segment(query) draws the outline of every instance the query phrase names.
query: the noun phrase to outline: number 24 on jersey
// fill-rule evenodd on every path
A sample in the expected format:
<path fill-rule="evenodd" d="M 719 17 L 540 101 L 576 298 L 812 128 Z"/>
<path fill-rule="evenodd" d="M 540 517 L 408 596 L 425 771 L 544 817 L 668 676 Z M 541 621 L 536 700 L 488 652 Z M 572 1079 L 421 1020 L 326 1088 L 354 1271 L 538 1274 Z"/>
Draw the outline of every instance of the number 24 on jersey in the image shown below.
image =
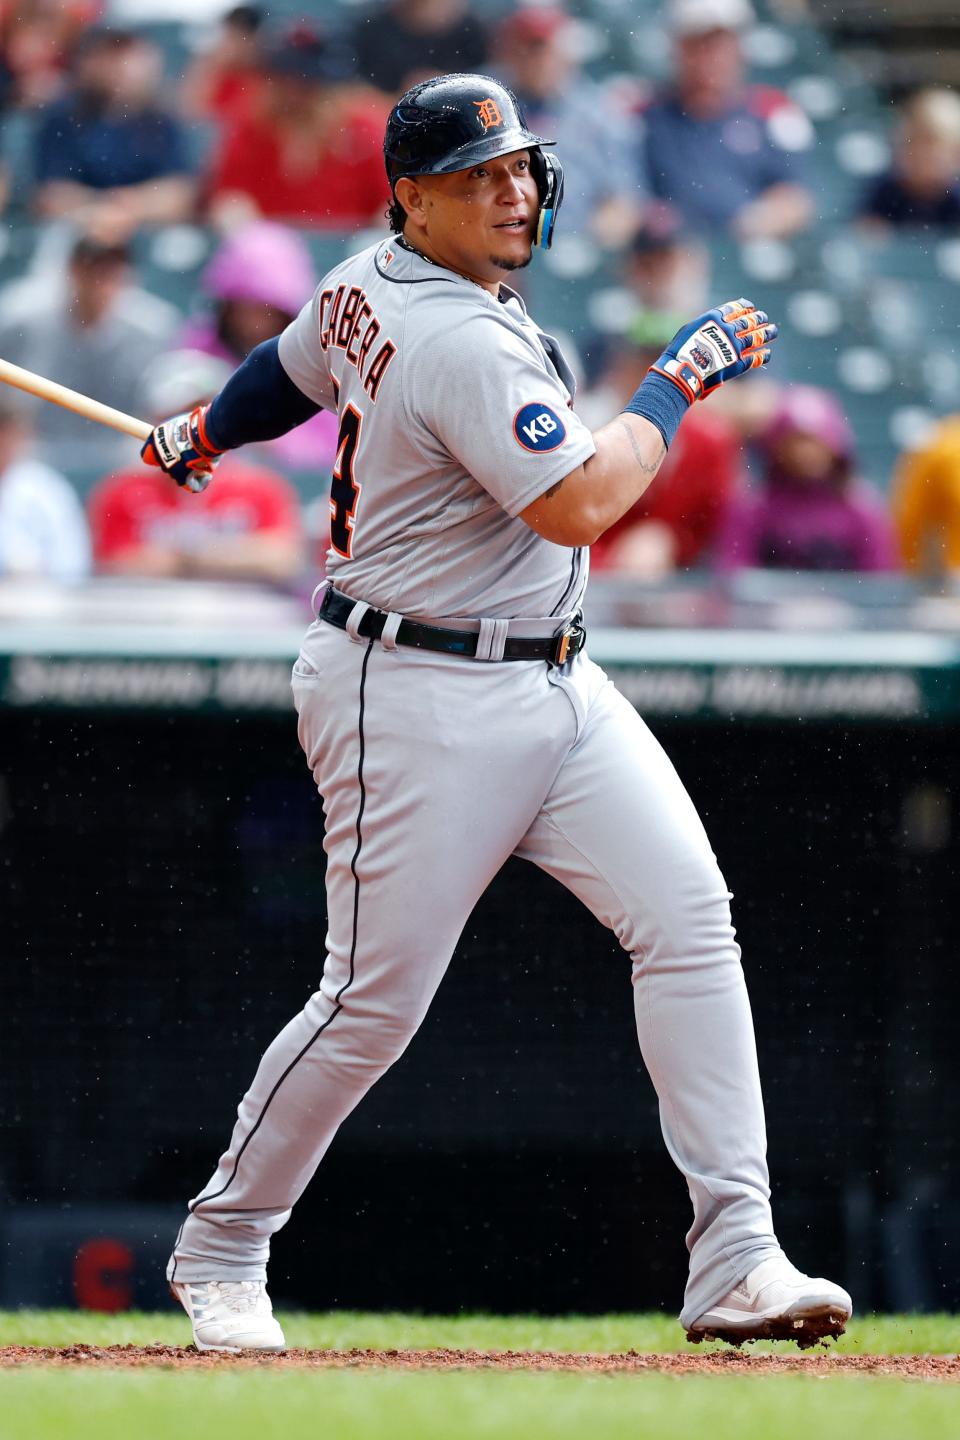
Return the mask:
<path fill-rule="evenodd" d="M 333 469 L 330 495 L 331 543 L 334 550 L 345 558 L 351 559 L 355 514 L 362 486 L 355 476 L 356 454 L 360 438 L 363 420 L 362 412 L 349 403 L 343 411 L 338 437 L 337 454 Z"/>

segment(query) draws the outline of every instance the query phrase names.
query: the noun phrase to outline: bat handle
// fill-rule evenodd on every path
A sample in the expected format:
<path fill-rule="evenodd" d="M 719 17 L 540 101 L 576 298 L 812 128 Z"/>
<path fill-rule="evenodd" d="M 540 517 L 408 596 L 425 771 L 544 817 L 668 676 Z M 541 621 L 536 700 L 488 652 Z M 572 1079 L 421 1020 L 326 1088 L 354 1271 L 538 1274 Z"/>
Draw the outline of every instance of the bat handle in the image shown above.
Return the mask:
<path fill-rule="evenodd" d="M 148 422 L 130 415 L 0 358 L 0 381 L 47 401 L 57 404 L 93 421 L 104 424 L 144 442 L 154 429 Z"/>

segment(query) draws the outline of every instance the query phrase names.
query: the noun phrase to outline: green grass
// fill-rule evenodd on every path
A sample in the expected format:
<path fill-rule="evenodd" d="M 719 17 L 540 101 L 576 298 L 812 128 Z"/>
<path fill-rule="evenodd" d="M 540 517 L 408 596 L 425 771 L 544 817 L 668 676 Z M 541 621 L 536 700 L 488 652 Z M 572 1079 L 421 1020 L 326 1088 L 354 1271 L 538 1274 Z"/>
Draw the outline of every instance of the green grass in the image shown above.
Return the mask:
<path fill-rule="evenodd" d="M 308 1435 L 330 1440 L 546 1440 L 785 1440 L 954 1440 L 960 1437 L 960 1385 L 856 1377 L 599 1375 L 476 1372 L 274 1371 L 211 1372 L 25 1369 L 0 1373 L 0 1437 L 4 1440 L 223 1440 L 297 1440 Z M 281 1316 L 292 1347 L 541 1349 L 605 1351 L 686 1349 L 674 1318 L 650 1315 L 558 1318 L 469 1316 L 448 1317 L 340 1313 Z M 0 1344 L 187 1343 L 186 1320 L 173 1312 L 154 1315 L 99 1316 L 72 1312 L 0 1313 Z M 858 1322 L 837 1349 L 853 1353 L 960 1352 L 960 1317 L 956 1316 L 872 1317 Z"/>
<path fill-rule="evenodd" d="M 497 1316 L 482 1314 L 443 1316 L 345 1311 L 315 1314 L 279 1313 L 289 1347 L 317 1349 L 388 1348 L 425 1349 L 429 1348 L 547 1350 L 566 1352 L 675 1352 L 706 1353 L 709 1349 L 725 1350 L 723 1344 L 690 1349 L 674 1316 L 659 1314 L 618 1314 L 594 1317 Z M 168 1312 L 109 1315 L 64 1310 L 0 1312 L 0 1343 L 49 1346 L 80 1342 L 102 1345 L 133 1343 L 190 1344 L 190 1332 L 187 1317 L 172 1305 Z M 853 1354 L 960 1354 L 960 1315 L 874 1316 L 855 1320 L 848 1334 L 830 1349 Z M 751 1353 L 784 1351 L 784 1346 L 766 1345 L 751 1346 Z"/>
<path fill-rule="evenodd" d="M 15 1374 L 0 1385 L 0 1423 L 5 1440 L 57 1440 L 85 1436 L 102 1440 L 146 1440 L 216 1436 L 231 1440 L 269 1440 L 314 1435 L 340 1440 L 547 1440 L 679 1440 L 695 1436 L 718 1440 L 937 1440 L 956 1440 L 960 1418 L 960 1390 L 956 1387 L 881 1380 L 779 1378 L 756 1380 L 738 1378 L 638 1376 L 578 1377 L 565 1375 L 468 1373 L 404 1375 L 382 1371 L 369 1373 L 263 1374 Z"/>

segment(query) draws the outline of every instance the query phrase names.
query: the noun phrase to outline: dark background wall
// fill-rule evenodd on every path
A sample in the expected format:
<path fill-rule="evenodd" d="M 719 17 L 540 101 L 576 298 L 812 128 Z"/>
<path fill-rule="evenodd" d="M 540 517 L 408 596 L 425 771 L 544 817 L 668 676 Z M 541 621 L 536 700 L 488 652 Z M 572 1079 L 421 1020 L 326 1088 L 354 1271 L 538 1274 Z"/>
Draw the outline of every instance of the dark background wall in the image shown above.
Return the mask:
<path fill-rule="evenodd" d="M 0 1031 L 0 1221 L 43 1207 L 182 1205 L 208 1178 L 263 1046 L 317 985 L 325 938 L 320 809 L 288 719 L 7 713 L 0 715 L 0 869 L 5 899 Z M 848 1283 L 860 1306 L 960 1306 L 957 1123 L 958 922 L 956 734 L 946 729 L 658 722 L 656 727 L 701 810 L 731 887 L 758 1032 L 778 1230 L 797 1263 Z M 409 1052 L 349 1121 L 274 1252 L 271 1281 L 276 1300 L 308 1306 L 586 1310 L 680 1307 L 689 1201 L 662 1148 L 654 1096 L 636 1048 L 628 963 L 610 937 L 554 882 L 512 861 L 476 909 L 434 1008 Z"/>

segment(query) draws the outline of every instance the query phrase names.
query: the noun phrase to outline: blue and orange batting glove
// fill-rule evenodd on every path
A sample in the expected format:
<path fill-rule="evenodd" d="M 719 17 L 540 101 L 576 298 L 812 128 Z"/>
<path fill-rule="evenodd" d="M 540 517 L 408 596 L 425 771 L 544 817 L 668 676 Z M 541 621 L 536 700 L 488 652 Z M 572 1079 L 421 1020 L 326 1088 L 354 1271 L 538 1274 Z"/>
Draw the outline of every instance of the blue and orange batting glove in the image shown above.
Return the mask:
<path fill-rule="evenodd" d="M 770 345 L 778 333 L 778 327 L 765 312 L 755 308 L 750 300 L 740 298 L 708 311 L 681 328 L 651 368 L 677 385 L 691 403 L 704 398 L 726 381 L 767 363 L 771 357 Z"/>
<path fill-rule="evenodd" d="M 212 445 L 206 432 L 205 420 L 209 405 L 202 405 L 164 421 L 155 427 L 141 449 L 141 456 L 145 463 L 162 469 L 174 479 L 178 485 L 196 493 L 205 489 L 223 452 Z"/>

